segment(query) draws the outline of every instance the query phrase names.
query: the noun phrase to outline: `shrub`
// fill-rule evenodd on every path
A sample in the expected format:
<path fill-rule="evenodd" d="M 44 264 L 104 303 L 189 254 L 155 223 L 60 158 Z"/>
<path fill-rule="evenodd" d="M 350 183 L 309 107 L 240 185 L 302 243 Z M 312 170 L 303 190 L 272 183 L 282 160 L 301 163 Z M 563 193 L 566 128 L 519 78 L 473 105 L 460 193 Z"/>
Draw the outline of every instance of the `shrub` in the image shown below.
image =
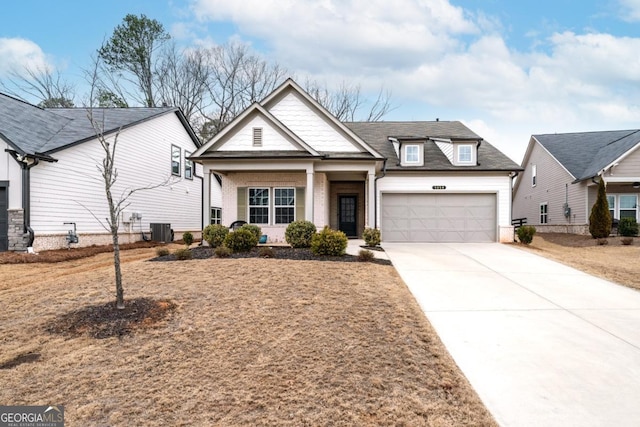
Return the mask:
<path fill-rule="evenodd" d="M 231 232 L 225 237 L 224 241 L 224 245 L 229 248 L 233 252 L 248 252 L 254 247 L 258 245 L 258 239 L 252 231 L 243 228 L 244 226 L 239 229 L 233 232 Z"/>
<path fill-rule="evenodd" d="M 250 224 L 245 224 L 240 227 L 240 229 L 249 230 L 256 238 L 256 246 L 262 234 L 262 231 L 260 227 L 256 225 Z"/>
<path fill-rule="evenodd" d="M 169 255 L 170 252 L 168 248 L 164 247 L 158 247 L 155 252 L 158 257 Z"/>
<path fill-rule="evenodd" d="M 258 256 L 262 258 L 275 258 L 275 252 L 272 247 L 270 247 L 264 246 L 266 247 L 261 247 L 258 253 Z"/>
<path fill-rule="evenodd" d="M 621 243 L 624 245 L 632 245 L 634 240 L 633 237 L 624 237 L 621 239 Z"/>
<path fill-rule="evenodd" d="M 320 256 L 324 255 L 329 256 L 344 256 L 348 241 L 347 237 L 344 232 L 330 229 L 327 225 L 322 231 L 313 235 L 311 243 L 311 252 L 315 255 Z"/>
<path fill-rule="evenodd" d="M 226 237 L 229 233 L 228 227 L 218 224 L 212 224 L 206 226 L 203 231 L 203 238 L 211 247 L 215 248 L 223 244 Z"/>
<path fill-rule="evenodd" d="M 609 242 L 608 241 L 606 238 L 600 238 L 597 240 L 597 244 L 601 246 L 608 245 Z"/>
<path fill-rule="evenodd" d="M 175 256 L 177 260 L 188 260 L 192 258 L 192 253 L 189 249 L 185 248 L 181 248 L 183 249 L 178 249 L 174 251 L 174 256 Z"/>
<path fill-rule="evenodd" d="M 357 259 L 361 262 L 370 262 L 374 260 L 375 256 L 373 252 L 371 250 L 361 249 L 359 252 Z"/>
<path fill-rule="evenodd" d="M 317 230 L 315 224 L 309 221 L 299 220 L 301 221 L 295 221 L 289 224 L 285 232 L 285 241 L 294 248 L 306 248 L 311 246 L 311 241 L 313 236 Z"/>
<path fill-rule="evenodd" d="M 596 202 L 593 206 L 589 218 L 589 231 L 593 238 L 599 239 L 608 237 L 611 231 L 612 222 L 606 195 L 604 179 L 601 177 L 599 182 Z"/>
<path fill-rule="evenodd" d="M 520 242 L 526 245 L 530 244 L 531 243 L 536 232 L 536 228 L 533 226 L 529 226 L 525 225 L 520 227 L 516 230 L 516 233 Z"/>
<path fill-rule="evenodd" d="M 214 254 L 219 258 L 226 258 L 230 257 L 232 253 L 230 249 L 223 245 L 219 245 L 221 246 L 216 247 L 214 251 Z"/>
<path fill-rule="evenodd" d="M 365 228 L 363 234 L 363 238 L 365 241 L 366 245 L 372 247 L 377 246 L 380 244 L 381 240 L 380 230 L 379 229 L 371 228 Z"/>
<path fill-rule="evenodd" d="M 187 248 L 193 243 L 194 239 L 194 237 L 192 233 L 188 231 L 184 233 L 183 234 L 182 238 L 187 247 Z"/>
<path fill-rule="evenodd" d="M 635 218 L 631 218 L 625 217 L 627 218 L 621 218 L 618 225 L 618 233 L 623 236 L 628 237 L 637 236 L 639 231 L 638 223 Z"/>

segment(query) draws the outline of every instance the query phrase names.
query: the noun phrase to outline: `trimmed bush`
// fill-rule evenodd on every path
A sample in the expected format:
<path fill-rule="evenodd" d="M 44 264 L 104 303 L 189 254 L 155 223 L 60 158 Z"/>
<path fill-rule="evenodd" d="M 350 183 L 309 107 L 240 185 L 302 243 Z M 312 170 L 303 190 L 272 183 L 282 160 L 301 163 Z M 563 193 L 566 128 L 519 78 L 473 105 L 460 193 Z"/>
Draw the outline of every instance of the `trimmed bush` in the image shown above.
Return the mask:
<path fill-rule="evenodd" d="M 373 261 L 375 257 L 374 253 L 370 250 L 365 249 L 361 249 L 359 252 L 357 259 L 361 262 L 369 262 Z"/>
<path fill-rule="evenodd" d="M 239 229 L 235 231 L 228 234 L 224 240 L 224 246 L 228 247 L 232 252 L 248 252 L 254 247 L 258 245 L 258 239 L 255 234 L 251 231 L 243 228 L 244 226 Z"/>
<path fill-rule="evenodd" d="M 178 249 L 174 251 L 174 256 L 175 256 L 177 260 L 187 260 L 192 259 L 192 254 L 190 250 L 185 248 L 181 249 Z"/>
<path fill-rule="evenodd" d="M 623 236 L 628 237 L 638 236 L 639 229 L 638 224 L 635 218 L 625 217 L 627 218 L 621 218 L 618 225 L 618 233 Z"/>
<path fill-rule="evenodd" d="M 262 231 L 260 227 L 256 225 L 252 224 L 245 224 L 240 227 L 240 229 L 249 230 L 256 238 L 257 239 L 256 246 L 262 234 Z"/>
<path fill-rule="evenodd" d="M 347 235 L 343 232 L 330 229 L 327 225 L 322 231 L 313 235 L 311 243 L 311 252 L 317 256 L 341 256 L 345 254 L 346 249 L 348 242 Z"/>
<path fill-rule="evenodd" d="M 273 248 L 271 247 L 264 246 L 259 249 L 258 256 L 262 258 L 275 258 L 275 252 Z"/>
<path fill-rule="evenodd" d="M 516 233 L 520 242 L 526 245 L 528 245 L 531 243 L 536 232 L 536 228 L 533 226 L 529 226 L 525 225 L 520 227 L 516 230 Z"/>
<path fill-rule="evenodd" d="M 381 241 L 381 236 L 380 231 L 379 229 L 371 228 L 365 228 L 363 234 L 363 239 L 364 239 L 367 246 L 374 247 L 379 245 Z"/>
<path fill-rule="evenodd" d="M 169 255 L 170 253 L 169 249 L 165 247 L 158 247 L 155 252 L 158 257 Z"/>
<path fill-rule="evenodd" d="M 309 221 L 299 220 L 301 221 L 295 221 L 289 224 L 285 232 L 285 241 L 294 248 L 306 248 L 311 246 L 311 241 L 313 236 L 317 231 L 316 225 Z"/>
<path fill-rule="evenodd" d="M 183 234 L 182 238 L 187 248 L 193 243 L 194 239 L 194 237 L 192 233 L 188 231 L 184 233 Z"/>
<path fill-rule="evenodd" d="M 607 200 L 604 180 L 601 176 L 599 183 L 597 197 L 596 201 L 593 206 L 589 218 L 589 231 L 593 238 L 599 239 L 608 237 L 611 231 L 612 221 Z"/>
<path fill-rule="evenodd" d="M 621 240 L 622 245 L 632 245 L 634 240 L 633 237 L 623 237 Z"/>
<path fill-rule="evenodd" d="M 214 254 L 219 258 L 226 258 L 230 257 L 232 253 L 230 249 L 223 245 L 219 245 L 221 246 L 216 247 L 214 251 Z"/>
<path fill-rule="evenodd" d="M 228 227 L 218 224 L 212 224 L 206 226 L 203 231 L 203 238 L 211 247 L 215 248 L 223 244 L 226 237 L 229 233 Z"/>

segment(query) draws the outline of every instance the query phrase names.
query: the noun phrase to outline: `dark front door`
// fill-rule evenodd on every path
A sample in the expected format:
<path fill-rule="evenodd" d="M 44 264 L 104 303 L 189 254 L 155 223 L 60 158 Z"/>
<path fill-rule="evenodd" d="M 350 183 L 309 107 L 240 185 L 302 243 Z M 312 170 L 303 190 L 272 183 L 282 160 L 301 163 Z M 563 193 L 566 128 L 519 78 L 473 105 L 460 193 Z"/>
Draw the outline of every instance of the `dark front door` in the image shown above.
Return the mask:
<path fill-rule="evenodd" d="M 8 249 L 8 187 L 3 185 L 0 182 L 0 252 L 9 250 Z"/>
<path fill-rule="evenodd" d="M 349 237 L 357 237 L 357 196 L 351 195 L 347 196 L 338 196 L 338 226 L 339 230 L 344 232 Z"/>

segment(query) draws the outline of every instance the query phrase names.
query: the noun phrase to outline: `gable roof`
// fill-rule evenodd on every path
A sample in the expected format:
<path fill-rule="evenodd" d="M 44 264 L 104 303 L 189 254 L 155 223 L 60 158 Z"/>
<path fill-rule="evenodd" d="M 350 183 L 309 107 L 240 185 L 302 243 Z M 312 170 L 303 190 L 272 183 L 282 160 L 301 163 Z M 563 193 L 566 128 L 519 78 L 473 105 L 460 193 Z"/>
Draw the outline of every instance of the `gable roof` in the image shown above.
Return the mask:
<path fill-rule="evenodd" d="M 387 170 L 423 170 L 444 171 L 448 170 L 495 171 L 519 171 L 523 170 L 520 166 L 475 133 L 458 121 L 414 121 L 412 122 L 349 122 L 344 124 L 365 141 L 387 158 Z M 436 144 L 435 140 L 442 140 L 479 142 L 478 155 L 478 164 L 471 166 L 454 166 Z M 425 141 L 424 152 L 425 157 L 423 166 L 408 167 L 399 165 L 400 160 L 389 138 L 401 140 Z"/>
<path fill-rule="evenodd" d="M 578 181 L 589 179 L 598 175 L 640 143 L 640 129 L 633 130 L 603 131 L 574 133 L 533 135 L 532 138 L 539 143 Z"/>
<path fill-rule="evenodd" d="M 76 144 L 96 138 L 96 134 L 87 116 L 87 110 L 83 108 L 64 108 L 44 109 L 4 94 L 0 93 L 0 136 L 20 154 L 47 155 Z M 159 116 L 170 113 L 176 113 L 196 146 L 200 146 L 197 137 L 178 108 L 172 107 L 163 107 L 159 108 L 92 108 L 94 119 L 104 125 L 104 133 L 109 134 Z"/>

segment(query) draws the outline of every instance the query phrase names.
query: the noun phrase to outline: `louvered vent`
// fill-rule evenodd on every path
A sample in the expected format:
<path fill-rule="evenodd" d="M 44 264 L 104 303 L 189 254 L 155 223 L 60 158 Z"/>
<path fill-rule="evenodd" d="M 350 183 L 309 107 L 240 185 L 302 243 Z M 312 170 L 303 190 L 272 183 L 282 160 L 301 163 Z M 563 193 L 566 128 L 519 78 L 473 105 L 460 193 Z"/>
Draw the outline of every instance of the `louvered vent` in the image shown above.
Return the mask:
<path fill-rule="evenodd" d="M 262 128 L 253 128 L 253 146 L 262 146 Z"/>

